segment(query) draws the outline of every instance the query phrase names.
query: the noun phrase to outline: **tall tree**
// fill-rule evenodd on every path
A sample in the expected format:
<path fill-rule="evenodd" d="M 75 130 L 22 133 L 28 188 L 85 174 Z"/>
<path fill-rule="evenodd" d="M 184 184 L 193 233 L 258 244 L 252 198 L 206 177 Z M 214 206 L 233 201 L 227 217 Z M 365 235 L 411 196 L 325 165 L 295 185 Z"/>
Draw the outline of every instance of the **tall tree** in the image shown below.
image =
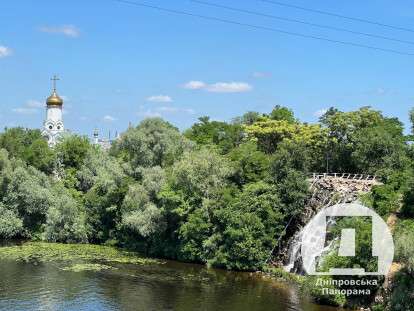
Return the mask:
<path fill-rule="evenodd" d="M 129 162 L 133 168 L 140 166 L 148 167 L 153 166 L 159 166 L 164 167 L 170 165 L 179 158 L 181 154 L 191 146 L 190 142 L 183 137 L 177 129 L 169 123 L 159 118 L 150 118 L 144 120 L 135 128 L 128 129 L 114 145 L 112 149 L 112 154 L 116 155 Z"/>
<path fill-rule="evenodd" d="M 317 149 L 322 148 L 325 146 L 327 138 L 327 131 L 320 126 L 319 124 L 313 125 L 297 123 L 292 123 L 285 120 L 274 120 L 265 118 L 249 126 L 245 126 L 245 130 L 249 139 L 257 142 L 259 149 L 268 154 L 275 152 L 280 143 L 284 141 L 291 141 L 295 143 L 301 143 L 312 149 Z"/>
<path fill-rule="evenodd" d="M 76 135 L 68 135 L 61 141 L 56 145 L 56 150 L 58 157 L 65 169 L 69 169 L 71 168 L 75 169 L 79 169 L 83 163 L 84 159 L 85 159 L 89 149 L 92 147 L 87 137 L 84 137 Z"/>
<path fill-rule="evenodd" d="M 239 145 L 242 141 L 244 137 L 242 124 L 235 122 L 233 124 L 229 124 L 225 122 L 217 121 L 210 121 L 210 117 L 201 117 L 198 122 L 193 125 L 190 129 L 185 132 L 185 136 L 199 145 L 212 145 L 217 146 L 219 150 L 222 154 L 226 154 L 231 150 Z"/>
<path fill-rule="evenodd" d="M 296 121 L 293 111 L 290 109 L 289 108 L 278 105 L 277 104 L 269 115 L 270 119 L 278 121 L 286 121 L 289 123 L 295 123 Z"/>

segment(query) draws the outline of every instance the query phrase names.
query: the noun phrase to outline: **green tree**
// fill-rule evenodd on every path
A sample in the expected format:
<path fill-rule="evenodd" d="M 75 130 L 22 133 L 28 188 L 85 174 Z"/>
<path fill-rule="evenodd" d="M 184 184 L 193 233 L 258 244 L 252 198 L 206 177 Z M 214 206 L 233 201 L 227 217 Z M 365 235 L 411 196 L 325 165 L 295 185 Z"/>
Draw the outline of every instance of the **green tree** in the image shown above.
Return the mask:
<path fill-rule="evenodd" d="M 263 118 L 259 121 L 249 126 L 244 127 L 249 139 L 257 142 L 259 149 L 268 154 L 274 153 L 282 141 L 290 141 L 297 144 L 300 143 L 305 145 L 310 148 L 317 149 L 325 148 L 327 139 L 328 138 L 326 130 L 322 129 L 320 125 L 312 125 L 295 123 L 285 120 L 275 120 Z"/>
<path fill-rule="evenodd" d="M 46 215 L 46 219 L 44 227 L 44 239 L 48 241 L 54 242 L 75 243 L 79 242 L 84 243 L 88 241 L 86 219 L 85 209 L 72 197 L 67 189 L 57 185 L 54 188 L 54 199 L 53 204 L 50 205 Z"/>
<path fill-rule="evenodd" d="M 163 219 L 162 210 L 158 208 L 151 201 L 147 190 L 142 185 L 131 185 L 128 192 L 125 197 L 122 207 L 122 225 L 129 229 L 138 233 L 145 238 L 160 231 L 164 230 L 165 226 Z"/>
<path fill-rule="evenodd" d="M 159 206 L 164 210 L 165 218 L 167 224 L 164 236 L 159 245 L 164 247 L 164 251 L 174 255 L 183 260 L 206 262 L 207 256 L 203 248 L 202 243 L 210 237 L 210 233 L 205 230 L 212 225 L 210 220 L 213 216 L 215 205 L 220 204 L 221 201 L 217 199 L 229 183 L 229 178 L 233 171 L 231 164 L 225 157 L 218 154 L 213 150 L 204 147 L 203 149 L 185 153 L 180 161 L 173 166 L 169 174 L 168 183 L 158 196 L 159 202 Z M 198 231 L 198 225 L 205 221 L 208 221 L 201 226 Z"/>
<path fill-rule="evenodd" d="M 23 230 L 23 222 L 13 210 L 10 210 L 5 207 L 1 202 L 0 204 L 0 238 L 3 239 L 9 239 L 17 237 L 22 234 Z"/>
<path fill-rule="evenodd" d="M 101 148 L 89 150 L 79 171 L 76 172 L 77 184 L 77 189 L 82 192 L 81 200 L 85 206 L 87 223 L 90 231 L 88 235 L 91 242 L 104 242 L 111 239 L 117 240 L 117 227 L 121 222 L 121 206 L 128 188 L 132 181 L 125 173 L 121 165 L 117 159 L 109 155 L 104 151 Z"/>
<path fill-rule="evenodd" d="M 354 164 L 356 170 L 363 173 L 375 175 L 381 174 L 387 176 L 394 171 L 402 171 L 408 164 L 408 159 L 406 155 L 406 147 L 403 136 L 401 132 L 397 135 L 393 135 L 385 126 L 376 126 L 374 127 L 364 128 L 355 133 L 352 139 L 353 149 L 351 153 L 351 158 Z"/>
<path fill-rule="evenodd" d="M 269 157 L 265 154 L 257 149 L 256 143 L 252 142 L 247 142 L 234 149 L 229 153 L 229 157 L 234 164 L 235 168 L 234 176 L 233 178 L 236 184 L 240 185 L 240 186 L 251 182 L 255 182 L 266 179 L 268 175 L 269 171 Z"/>
<path fill-rule="evenodd" d="M 387 216 L 391 213 L 396 212 L 400 206 L 400 202 L 401 194 L 392 186 L 394 185 L 387 184 L 383 185 L 378 185 L 373 187 L 371 191 L 372 202 L 372 206 L 376 212 L 382 216 Z"/>
<path fill-rule="evenodd" d="M 285 225 L 283 211 L 284 206 L 279 198 L 277 189 L 274 185 L 270 185 L 263 182 L 258 182 L 247 185 L 234 202 L 230 208 L 223 206 L 223 208 L 216 210 L 215 215 L 217 232 L 207 245 L 212 244 L 211 240 L 215 241 L 217 245 L 214 252 L 208 262 L 212 265 L 220 267 L 225 267 L 229 269 L 246 270 L 259 269 L 264 263 L 269 256 L 275 242 L 281 233 Z"/>
<path fill-rule="evenodd" d="M 328 123 L 330 118 L 336 114 L 341 112 L 336 108 L 334 107 L 329 107 L 331 108 L 327 109 L 325 113 L 319 118 L 319 122 L 323 124 L 327 124 Z"/>
<path fill-rule="evenodd" d="M 0 201 L 4 208 L 3 212 L 5 219 L 10 219 L 9 224 L 13 223 L 16 228 L 16 232 L 25 237 L 40 237 L 42 232 L 45 234 L 44 238 L 49 240 L 62 242 L 75 241 L 86 241 L 86 237 L 80 237 L 81 231 L 85 232 L 84 227 L 85 227 L 80 206 L 75 201 L 68 190 L 64 188 L 60 183 L 53 182 L 43 173 L 19 160 L 13 159 L 9 159 L 7 152 L 3 149 L 0 153 L 0 187 L 2 191 L 0 194 Z"/>
<path fill-rule="evenodd" d="M 269 115 L 270 119 L 278 121 L 286 121 L 289 123 L 295 123 L 296 121 L 293 111 L 290 109 L 289 108 L 278 105 L 277 104 Z"/>
<path fill-rule="evenodd" d="M 4 133 L 0 134 L 0 148 L 6 149 L 11 157 L 22 159 L 28 164 L 33 166 L 38 169 L 47 174 L 51 174 L 55 166 L 56 157 L 54 152 L 48 145 L 45 139 L 41 135 L 40 130 L 25 129 L 20 127 L 16 128 L 6 129 Z"/>
<path fill-rule="evenodd" d="M 186 199 L 197 204 L 201 202 L 203 198 L 209 198 L 214 195 L 215 191 L 226 185 L 227 179 L 231 174 L 233 170 L 229 161 L 212 150 L 205 148 L 192 152 L 185 153 L 180 161 L 177 162 L 172 169 L 171 182 L 172 189 L 183 193 Z"/>
<path fill-rule="evenodd" d="M 191 145 L 180 133 L 177 128 L 160 118 L 150 118 L 143 121 L 135 128 L 128 129 L 114 145 L 111 152 L 131 164 L 132 169 L 142 166 L 144 167 L 157 166 L 165 167 L 170 165 L 179 158 L 184 151 L 189 149 Z"/>
<path fill-rule="evenodd" d="M 306 175 L 310 161 L 308 152 L 302 148 L 303 146 L 289 143 L 287 144 L 283 144 L 273 156 L 271 160 L 270 169 L 270 174 L 272 182 L 276 185 L 281 200 L 285 206 L 285 216 L 288 217 L 296 216 L 304 209 L 309 193 L 309 185 L 307 181 Z"/>
<path fill-rule="evenodd" d="M 118 159 L 110 155 L 105 151 L 100 148 L 90 148 L 87 153 L 79 170 L 76 171 L 76 180 L 77 178 L 76 186 L 79 190 L 85 193 L 91 189 L 98 181 L 107 180 L 121 180 L 127 177 L 122 166 Z"/>
<path fill-rule="evenodd" d="M 4 132 L 0 136 L 0 148 L 6 149 L 11 157 L 19 158 L 24 160 L 24 154 L 26 149 L 36 140 L 42 138 L 40 130 L 25 129 L 21 127 L 15 128 L 6 128 Z"/>
<path fill-rule="evenodd" d="M 400 157 L 401 151 L 403 136 L 403 127 L 401 122 L 394 118 L 387 118 L 382 115 L 380 111 L 373 110 L 369 107 L 363 107 L 356 111 L 342 112 L 333 110 L 322 119 L 323 125 L 329 130 L 329 141 L 328 145 L 329 149 L 331 171 L 339 172 L 360 173 L 365 173 L 365 170 L 372 172 L 383 169 L 393 163 L 384 163 L 384 161 L 392 162 L 395 160 L 395 156 Z M 393 151 L 387 148 L 399 147 Z M 381 159 L 385 152 L 386 159 Z M 392 142 L 394 139 L 394 146 L 389 146 Z M 369 152 L 370 148 L 373 148 L 373 152 Z M 375 137 L 378 134 L 381 138 Z"/>
<path fill-rule="evenodd" d="M 49 148 L 47 141 L 43 138 L 39 138 L 34 140 L 30 146 L 24 151 L 23 156 L 29 165 L 31 165 L 43 172 L 47 174 L 52 174 L 55 168 L 56 160 L 56 155 L 53 149 Z"/>
<path fill-rule="evenodd" d="M 260 113 L 253 111 L 248 111 L 240 117 L 235 118 L 233 122 L 233 123 L 237 124 L 241 124 L 250 125 L 254 123 L 260 119 L 261 117 Z"/>
<path fill-rule="evenodd" d="M 207 208 L 198 208 L 188 215 L 187 221 L 182 224 L 179 229 L 180 248 L 179 253 L 179 259 L 187 261 L 192 261 L 206 263 L 209 258 L 209 253 L 205 248 L 206 243 L 213 233 L 213 224 L 211 223 L 209 213 Z M 207 249 L 211 249 L 211 245 L 208 245 Z"/>
<path fill-rule="evenodd" d="M 243 133 L 243 128 L 241 124 L 237 122 L 230 124 L 225 122 L 215 121 L 210 121 L 210 117 L 200 117 L 198 122 L 193 125 L 190 129 L 185 132 L 185 136 L 199 145 L 213 145 L 217 146 L 221 153 L 224 154 L 228 153 L 231 150 L 239 145 L 242 141 L 244 136 Z"/>
<path fill-rule="evenodd" d="M 47 177 L 32 167 L 26 167 L 23 165 L 19 165 L 6 173 L 2 176 L 3 178 L 2 186 L 3 192 L 1 196 L 4 204 L 20 216 L 23 220 L 24 227 L 28 236 L 32 233 L 40 232 L 41 226 L 45 221 L 48 208 L 53 204 L 54 197 L 50 190 L 51 186 Z"/>
<path fill-rule="evenodd" d="M 58 156 L 59 160 L 65 169 L 73 168 L 78 170 L 82 165 L 85 158 L 88 153 L 89 149 L 92 147 L 87 137 L 83 137 L 76 135 L 71 135 L 66 137 L 56 145 L 56 152 Z"/>

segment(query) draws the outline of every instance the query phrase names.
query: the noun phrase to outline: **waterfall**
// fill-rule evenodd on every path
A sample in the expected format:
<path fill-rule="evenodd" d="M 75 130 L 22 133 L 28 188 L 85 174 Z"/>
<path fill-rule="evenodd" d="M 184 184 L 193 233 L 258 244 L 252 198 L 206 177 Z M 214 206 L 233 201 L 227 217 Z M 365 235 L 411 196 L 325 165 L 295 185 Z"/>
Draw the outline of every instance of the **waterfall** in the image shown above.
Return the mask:
<path fill-rule="evenodd" d="M 302 265 L 301 250 L 303 233 L 306 225 L 314 215 L 324 208 L 339 203 L 344 203 L 357 202 L 360 193 L 370 192 L 372 185 L 381 184 L 374 179 L 348 178 L 353 174 L 333 174 L 334 176 L 327 175 L 323 178 L 309 179 L 311 196 L 306 203 L 301 217 L 293 222 L 296 233 L 285 243 L 278 247 L 278 252 L 275 256 L 279 256 L 280 262 L 283 262 L 283 267 L 285 271 L 300 274 L 304 274 L 305 271 Z M 327 242 L 323 254 L 329 253 L 335 245 L 335 239 Z M 327 227 L 331 226 L 335 224 L 335 220 L 331 217 L 327 223 Z M 321 265 L 323 259 L 319 259 L 318 265 Z M 309 242 L 312 237 L 306 237 Z M 287 227 L 291 224 L 289 220 Z M 274 254 L 275 247 L 271 254 Z M 317 239 L 321 237 L 313 237 Z"/>
<path fill-rule="evenodd" d="M 284 270 L 288 272 L 300 274 L 304 274 L 305 270 L 302 264 L 301 250 L 303 233 L 305 228 L 301 228 L 294 236 L 289 243 L 287 262 L 283 267 Z M 332 247 L 338 238 L 335 238 L 328 243 L 323 250 L 321 255 L 320 260 L 317 264 L 319 265 L 323 263 L 323 254 L 329 253 L 332 249 Z M 326 229 L 336 224 L 336 220 L 333 218 L 329 218 Z M 320 239 L 320 236 L 313 237 L 307 237 L 307 241 L 314 239 Z"/>
<path fill-rule="evenodd" d="M 293 238 L 289 244 L 288 253 L 287 263 L 283 266 L 283 269 L 288 272 L 296 273 L 300 273 L 297 270 L 298 266 L 296 263 L 300 263 L 299 262 L 301 258 L 301 251 L 302 231 L 304 230 L 301 230 L 295 234 Z M 300 264 L 301 266 L 301 261 Z"/>

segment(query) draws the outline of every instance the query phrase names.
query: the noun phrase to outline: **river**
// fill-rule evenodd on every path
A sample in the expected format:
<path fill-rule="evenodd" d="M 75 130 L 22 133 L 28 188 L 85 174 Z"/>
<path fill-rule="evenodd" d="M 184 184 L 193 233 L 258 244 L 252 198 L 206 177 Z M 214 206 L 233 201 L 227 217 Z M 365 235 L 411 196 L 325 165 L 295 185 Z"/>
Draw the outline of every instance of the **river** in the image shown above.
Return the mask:
<path fill-rule="evenodd" d="M 200 265 L 188 264 L 168 261 L 163 264 L 147 265 L 116 264 L 113 270 L 72 272 L 74 271 L 63 271 L 58 263 L 53 262 L 41 263 L 27 263 L 8 260 L 0 260 L 0 310 L 14 311 L 47 310 L 89 310 L 105 311 L 120 310 L 215 310 L 237 311 L 246 310 L 274 310 L 333 311 L 339 309 L 312 304 L 306 297 L 302 297 L 296 288 L 283 282 L 263 278 L 257 274 L 234 272 L 206 268 Z"/>

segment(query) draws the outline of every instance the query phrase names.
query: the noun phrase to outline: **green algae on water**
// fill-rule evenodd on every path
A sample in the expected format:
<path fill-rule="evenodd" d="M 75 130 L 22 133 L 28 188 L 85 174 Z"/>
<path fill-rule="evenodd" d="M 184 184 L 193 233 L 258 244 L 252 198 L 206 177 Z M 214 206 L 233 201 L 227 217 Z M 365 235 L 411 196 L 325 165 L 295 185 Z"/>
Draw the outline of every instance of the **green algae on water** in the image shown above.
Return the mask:
<path fill-rule="evenodd" d="M 113 270 L 118 268 L 116 268 L 111 266 L 100 264 L 74 264 L 74 265 L 63 268 L 61 270 L 65 271 L 78 272 L 88 271 L 92 271 L 96 272 L 104 270 Z"/>
<path fill-rule="evenodd" d="M 135 252 L 118 249 L 113 247 L 87 244 L 65 244 L 55 243 L 33 242 L 28 242 L 20 245 L 0 247 L 0 259 L 4 259 L 27 262 L 41 262 L 64 261 L 96 261 L 112 263 L 137 264 L 153 264 L 160 263 L 158 260 L 146 258 Z"/>

